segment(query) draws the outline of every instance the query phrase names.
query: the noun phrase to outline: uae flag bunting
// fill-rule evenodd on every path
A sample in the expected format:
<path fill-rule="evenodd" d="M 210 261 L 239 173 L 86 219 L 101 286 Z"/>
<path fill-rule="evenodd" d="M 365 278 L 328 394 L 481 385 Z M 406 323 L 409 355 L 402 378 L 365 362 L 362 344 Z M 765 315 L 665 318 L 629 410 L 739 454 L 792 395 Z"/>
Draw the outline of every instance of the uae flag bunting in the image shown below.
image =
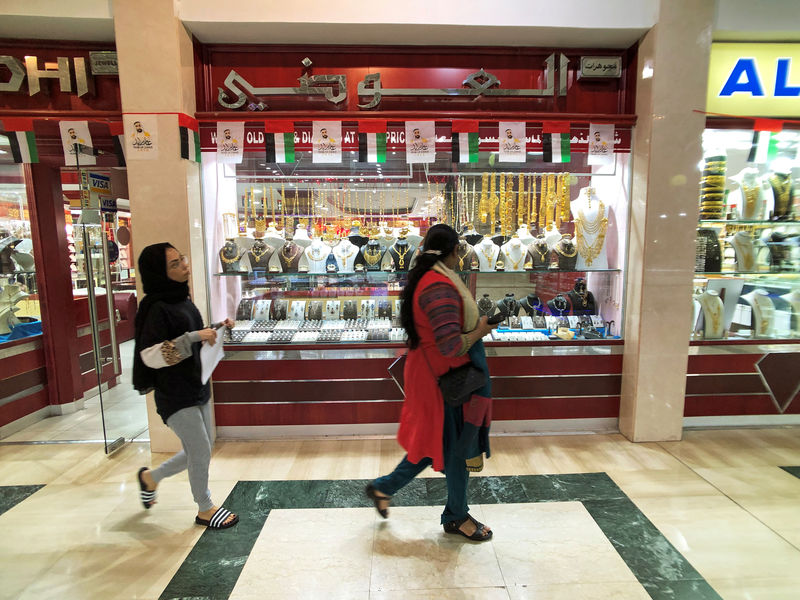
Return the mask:
<path fill-rule="evenodd" d="M 777 155 L 777 137 L 773 132 L 767 131 L 754 131 L 752 142 L 748 158 L 748 162 L 759 164 L 764 164 L 773 160 Z"/>
<path fill-rule="evenodd" d="M 479 124 L 477 120 L 454 120 L 452 123 L 452 162 L 463 163 L 477 163 L 479 158 Z"/>
<path fill-rule="evenodd" d="M 109 122 L 109 130 L 113 140 L 115 154 L 118 160 L 119 167 L 126 167 L 125 146 L 124 126 L 122 122 Z"/>
<path fill-rule="evenodd" d="M 265 137 L 266 163 L 295 163 L 294 121 L 275 121 L 267 121 L 265 124 Z"/>
<path fill-rule="evenodd" d="M 38 163 L 39 160 L 32 119 L 18 118 L 5 118 L 2 122 L 2 128 L 6 133 L 8 137 L 12 156 L 15 163 Z"/>
<path fill-rule="evenodd" d="M 197 120 L 183 113 L 179 113 L 178 117 L 179 121 L 180 149 L 182 158 L 199 163 L 201 160 L 201 156 L 199 130 L 199 126 Z"/>
<path fill-rule="evenodd" d="M 543 129 L 542 139 L 543 149 L 543 162 L 562 163 L 570 162 L 571 158 L 570 147 L 570 122 L 543 122 Z"/>
<path fill-rule="evenodd" d="M 359 122 L 359 131 L 358 135 L 359 143 L 359 162 L 376 163 L 381 163 L 386 162 L 387 125 L 386 121 L 369 120 Z"/>

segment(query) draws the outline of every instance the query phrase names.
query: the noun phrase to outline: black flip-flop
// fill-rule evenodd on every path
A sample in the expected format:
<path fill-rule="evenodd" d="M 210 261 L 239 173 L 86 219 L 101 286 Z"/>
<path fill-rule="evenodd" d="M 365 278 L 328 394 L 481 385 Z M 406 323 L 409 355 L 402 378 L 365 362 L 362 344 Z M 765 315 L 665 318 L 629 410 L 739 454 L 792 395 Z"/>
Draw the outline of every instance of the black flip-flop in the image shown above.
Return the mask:
<path fill-rule="evenodd" d="M 201 519 L 198 515 L 195 520 L 195 523 L 199 525 L 203 525 L 210 529 L 226 529 L 235 525 L 239 522 L 239 517 L 221 506 L 212 516 L 209 520 Z M 231 514 L 235 518 L 228 522 L 226 521 Z"/>
<path fill-rule="evenodd" d="M 444 524 L 443 527 L 445 532 L 451 534 L 458 534 L 472 541 L 482 542 L 491 539 L 493 535 L 493 531 L 489 530 L 482 534 L 485 526 L 469 515 L 463 519 L 449 522 Z M 475 532 L 471 535 L 469 535 L 460 530 L 460 526 L 468 520 L 471 521 L 476 527 Z"/>
<path fill-rule="evenodd" d="M 379 502 L 391 500 L 391 496 L 381 496 L 376 493 L 376 488 L 372 484 L 368 484 L 365 489 L 365 493 L 373 502 L 374 506 L 376 510 L 384 519 L 388 518 L 388 508 L 380 508 Z"/>
<path fill-rule="evenodd" d="M 156 503 L 157 491 L 155 490 L 147 490 L 147 487 L 142 477 L 143 472 L 148 470 L 148 467 L 143 467 L 136 473 L 140 488 L 140 498 L 145 509 L 149 509 Z"/>

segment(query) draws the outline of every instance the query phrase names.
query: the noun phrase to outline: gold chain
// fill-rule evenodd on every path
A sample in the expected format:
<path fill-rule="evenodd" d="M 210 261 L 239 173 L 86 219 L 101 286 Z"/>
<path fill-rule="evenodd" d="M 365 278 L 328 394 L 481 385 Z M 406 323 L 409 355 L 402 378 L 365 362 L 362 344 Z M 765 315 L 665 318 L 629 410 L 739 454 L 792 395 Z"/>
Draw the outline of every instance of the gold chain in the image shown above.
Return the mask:
<path fill-rule="evenodd" d="M 578 211 L 578 216 L 575 220 L 575 224 L 576 246 L 587 266 L 591 266 L 595 259 L 600 255 L 604 242 L 607 230 L 608 220 L 605 214 L 605 208 L 604 203 L 600 199 L 597 217 L 593 221 L 588 221 L 585 217 L 582 209 Z M 592 235 L 596 233 L 597 237 L 593 243 L 589 245 L 586 244 L 585 237 L 587 233 Z"/>

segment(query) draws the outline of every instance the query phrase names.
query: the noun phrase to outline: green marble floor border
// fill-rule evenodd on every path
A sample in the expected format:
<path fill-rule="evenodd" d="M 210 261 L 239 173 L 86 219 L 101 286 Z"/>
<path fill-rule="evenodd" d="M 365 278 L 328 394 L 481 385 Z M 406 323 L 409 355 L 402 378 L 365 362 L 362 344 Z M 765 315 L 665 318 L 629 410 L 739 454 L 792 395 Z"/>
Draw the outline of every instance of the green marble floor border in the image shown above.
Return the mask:
<path fill-rule="evenodd" d="M 800 478 L 800 466 L 781 466 L 783 467 L 779 467 L 794 476 L 798 478 Z"/>
<path fill-rule="evenodd" d="M 40 489 L 45 485 L 14 485 L 12 486 L 0 486 L 0 516 L 27 498 Z"/>
<path fill-rule="evenodd" d="M 474 477 L 470 478 L 469 499 L 470 504 L 493 504 L 580 501 L 653 600 L 721 600 L 720 596 L 605 473 L 581 473 L 581 474 Z M 272 509 L 339 508 L 371 506 L 362 493 L 367 480 L 317 480 L 313 481 L 238 481 L 223 505 L 240 515 L 240 524 L 229 530 L 204 532 L 161 595 L 159 600 L 227 600 L 263 526 Z M 444 478 L 417 478 L 393 498 L 393 506 L 432 506 L 445 504 L 446 490 Z"/>

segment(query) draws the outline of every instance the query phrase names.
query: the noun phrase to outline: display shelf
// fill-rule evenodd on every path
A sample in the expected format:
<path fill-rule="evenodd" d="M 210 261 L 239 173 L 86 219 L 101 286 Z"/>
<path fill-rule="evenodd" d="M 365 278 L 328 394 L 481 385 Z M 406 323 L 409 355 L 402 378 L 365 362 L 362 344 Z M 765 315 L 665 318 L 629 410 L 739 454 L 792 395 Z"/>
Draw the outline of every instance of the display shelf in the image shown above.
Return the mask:
<path fill-rule="evenodd" d="M 234 277 L 275 278 L 290 277 L 313 278 L 335 278 L 344 277 L 351 278 L 355 276 L 366 276 L 377 281 L 385 280 L 391 277 L 405 274 L 408 271 L 400 272 L 396 271 L 390 272 L 383 271 L 341 272 L 323 273 L 293 272 L 289 273 L 258 271 L 253 272 L 241 271 L 243 272 L 214 273 L 218 277 Z M 460 275 L 517 275 L 521 274 L 534 275 L 556 274 L 573 275 L 580 275 L 588 273 L 621 273 L 621 269 L 590 269 L 579 271 L 566 271 L 555 269 L 544 269 L 540 270 L 510 271 L 479 271 L 475 270 L 465 271 L 454 271 Z"/>
<path fill-rule="evenodd" d="M 791 225 L 800 226 L 800 221 L 788 220 L 731 220 L 719 219 L 717 220 L 700 220 L 698 224 L 703 225 L 759 225 L 766 226 Z"/>
<path fill-rule="evenodd" d="M 787 271 L 717 271 L 715 272 L 696 272 L 695 275 L 704 276 L 732 276 L 755 275 L 769 276 L 790 277 L 794 277 L 796 278 L 800 276 L 797 272 Z"/>

